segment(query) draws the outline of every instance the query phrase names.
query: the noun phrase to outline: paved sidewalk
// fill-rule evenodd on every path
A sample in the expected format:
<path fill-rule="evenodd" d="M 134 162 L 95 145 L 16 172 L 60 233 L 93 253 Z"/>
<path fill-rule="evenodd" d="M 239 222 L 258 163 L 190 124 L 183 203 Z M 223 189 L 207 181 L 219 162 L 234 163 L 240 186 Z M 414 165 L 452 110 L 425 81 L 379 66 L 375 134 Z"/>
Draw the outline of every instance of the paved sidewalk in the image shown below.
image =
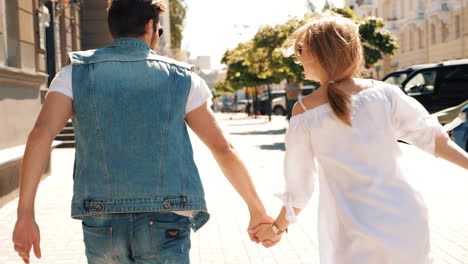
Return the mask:
<path fill-rule="evenodd" d="M 249 218 L 244 203 L 222 175 L 211 154 L 197 139 L 193 137 L 195 156 L 205 187 L 208 206 L 212 216 L 210 222 L 197 233 L 192 233 L 192 243 L 191 258 L 193 264 L 228 264 L 259 263 L 272 264 L 319 263 L 318 257 L 316 223 L 317 193 L 308 207 L 301 215 L 298 224 L 291 227 L 289 232 L 275 248 L 266 249 L 249 241 L 246 231 Z M 409 169 L 414 171 L 414 176 L 411 180 L 415 187 L 420 190 L 429 207 L 430 213 L 432 244 L 432 253 L 437 263 L 463 264 L 468 262 L 468 212 L 466 204 L 468 200 L 468 176 L 466 172 L 441 160 L 435 159 L 409 146 L 403 146 L 406 152 Z M 82 239 L 81 223 L 70 218 L 70 202 L 72 190 L 72 174 L 74 150 L 68 149 L 56 149 L 52 155 L 52 174 L 40 184 L 36 201 L 36 210 L 37 220 L 41 230 L 43 259 L 39 260 L 33 259 L 32 263 L 63 264 L 86 264 Z M 272 194 L 281 190 L 283 185 L 282 170 L 285 123 L 284 118 L 274 117 L 270 124 L 264 116 L 254 120 L 241 114 L 221 114 L 217 116 L 232 142 L 251 171 L 256 186 L 270 213 L 276 215 L 281 205 L 279 201 Z M 17 199 L 0 208 L 0 264 L 18 264 L 22 262 L 12 249 L 11 235 L 16 217 Z"/>

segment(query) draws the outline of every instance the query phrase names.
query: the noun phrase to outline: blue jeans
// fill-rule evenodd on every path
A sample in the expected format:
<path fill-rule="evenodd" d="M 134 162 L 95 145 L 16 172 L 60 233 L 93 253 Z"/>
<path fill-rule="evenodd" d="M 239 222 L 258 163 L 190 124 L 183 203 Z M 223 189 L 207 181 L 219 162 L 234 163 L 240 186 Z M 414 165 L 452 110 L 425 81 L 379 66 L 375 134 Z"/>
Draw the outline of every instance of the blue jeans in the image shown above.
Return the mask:
<path fill-rule="evenodd" d="M 172 213 L 167 213 L 156 212 L 152 213 L 110 214 L 92 216 L 85 216 L 82 222 L 84 240 L 88 262 L 90 264 L 160 264 L 164 263 L 171 264 L 189 264 L 190 236 L 190 223 L 188 217 L 183 216 Z"/>

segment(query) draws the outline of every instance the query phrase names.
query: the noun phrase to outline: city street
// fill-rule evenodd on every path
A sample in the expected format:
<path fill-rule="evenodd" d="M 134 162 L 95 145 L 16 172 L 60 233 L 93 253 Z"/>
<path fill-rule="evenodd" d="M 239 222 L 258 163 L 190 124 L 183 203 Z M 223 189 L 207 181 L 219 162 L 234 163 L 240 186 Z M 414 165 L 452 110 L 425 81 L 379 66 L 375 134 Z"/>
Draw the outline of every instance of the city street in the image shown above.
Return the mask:
<path fill-rule="evenodd" d="M 192 134 L 195 157 L 205 188 L 208 207 L 212 216 L 208 224 L 196 233 L 192 233 L 191 264 L 217 264 L 221 263 L 238 264 L 248 263 L 257 264 L 274 264 L 319 263 L 316 225 L 318 195 L 315 193 L 312 201 L 299 218 L 299 223 L 290 227 L 288 232 L 277 246 L 267 249 L 250 241 L 246 231 L 249 219 L 247 208 L 242 200 L 224 177 L 207 148 Z M 407 169 L 413 172 L 410 181 L 421 194 L 428 205 L 430 214 L 432 254 L 436 263 L 461 264 L 468 263 L 468 176 L 466 171 L 439 159 L 433 158 L 409 145 L 402 145 L 406 158 Z M 70 218 L 70 203 L 72 192 L 72 174 L 74 155 L 74 149 L 54 149 L 52 155 L 52 174 L 40 184 L 36 201 L 36 218 L 41 230 L 42 260 L 32 259 L 32 263 L 63 264 L 82 264 L 86 263 L 82 238 L 81 222 Z M 273 194 L 282 190 L 283 182 L 282 172 L 284 149 L 284 135 L 287 124 L 283 117 L 274 116 L 272 122 L 268 122 L 268 117 L 249 118 L 244 114 L 216 114 L 233 144 L 249 168 L 256 186 L 270 214 L 275 217 L 281 206 L 281 202 Z M 0 264 L 18 264 L 22 263 L 13 248 L 11 236 L 16 218 L 17 198 L 0 209 Z"/>

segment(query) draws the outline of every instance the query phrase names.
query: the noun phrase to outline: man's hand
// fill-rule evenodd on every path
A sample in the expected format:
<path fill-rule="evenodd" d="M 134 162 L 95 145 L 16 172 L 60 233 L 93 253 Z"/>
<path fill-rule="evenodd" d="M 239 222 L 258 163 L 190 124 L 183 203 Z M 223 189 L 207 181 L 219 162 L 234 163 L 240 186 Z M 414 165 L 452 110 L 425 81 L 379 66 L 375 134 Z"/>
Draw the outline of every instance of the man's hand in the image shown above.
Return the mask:
<path fill-rule="evenodd" d="M 269 225 L 273 224 L 274 220 L 274 219 L 267 215 L 256 215 L 251 213 L 251 218 L 248 229 L 248 233 L 250 237 L 251 241 L 252 241 L 256 243 L 262 242 L 255 236 L 255 232 L 254 232 L 257 228 L 263 224 L 267 224 Z"/>
<path fill-rule="evenodd" d="M 219 125 L 207 102 L 196 109 L 188 113 L 185 118 L 186 122 L 190 127 L 210 150 L 223 172 L 225 176 L 240 195 L 248 206 L 251 218 L 249 226 L 249 230 L 263 223 L 273 223 L 274 220 L 265 213 L 265 209 L 257 193 L 250 175 L 245 165 L 239 155 L 231 144 L 227 139 Z M 250 239 L 258 244 L 259 241 L 249 232 Z"/>
<path fill-rule="evenodd" d="M 257 239 L 261 242 L 264 247 L 268 248 L 273 246 L 277 244 L 281 239 L 281 234 L 277 234 L 273 231 L 272 224 L 263 224 L 253 229 L 252 232 Z"/>
<path fill-rule="evenodd" d="M 14 249 L 23 260 L 25 264 L 30 264 L 30 251 L 32 246 L 34 246 L 34 253 L 37 258 L 41 258 L 40 241 L 40 232 L 39 228 L 33 218 L 19 218 L 16 223 L 14 230 L 12 239 L 14 244 Z"/>
<path fill-rule="evenodd" d="M 25 263 L 29 263 L 29 253 L 33 245 L 36 257 L 40 258 L 41 254 L 39 245 L 40 241 L 40 237 L 39 228 L 35 222 L 34 217 L 34 203 L 38 186 L 44 169 L 49 156 L 51 144 L 58 133 L 64 126 L 73 113 L 72 100 L 63 94 L 56 92 L 52 92 L 47 97 L 35 124 L 33 129 L 29 135 L 24 155 L 21 169 L 18 207 L 17 211 L 18 215 L 18 219 L 13 234 L 13 239 L 14 247 Z"/>

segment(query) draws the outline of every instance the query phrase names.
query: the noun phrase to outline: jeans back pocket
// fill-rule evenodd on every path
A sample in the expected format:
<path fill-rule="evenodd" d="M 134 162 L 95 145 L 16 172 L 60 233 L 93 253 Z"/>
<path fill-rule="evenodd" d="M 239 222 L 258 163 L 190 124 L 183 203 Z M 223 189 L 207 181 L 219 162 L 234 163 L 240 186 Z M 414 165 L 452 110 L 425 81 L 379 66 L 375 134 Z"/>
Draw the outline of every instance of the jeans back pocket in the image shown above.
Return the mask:
<path fill-rule="evenodd" d="M 83 232 L 83 237 L 85 245 L 86 250 L 86 255 L 89 263 L 96 264 L 101 264 L 116 263 L 116 258 L 114 252 L 112 240 L 112 227 L 108 226 L 100 227 L 87 226 L 83 220 L 82 224 Z"/>

